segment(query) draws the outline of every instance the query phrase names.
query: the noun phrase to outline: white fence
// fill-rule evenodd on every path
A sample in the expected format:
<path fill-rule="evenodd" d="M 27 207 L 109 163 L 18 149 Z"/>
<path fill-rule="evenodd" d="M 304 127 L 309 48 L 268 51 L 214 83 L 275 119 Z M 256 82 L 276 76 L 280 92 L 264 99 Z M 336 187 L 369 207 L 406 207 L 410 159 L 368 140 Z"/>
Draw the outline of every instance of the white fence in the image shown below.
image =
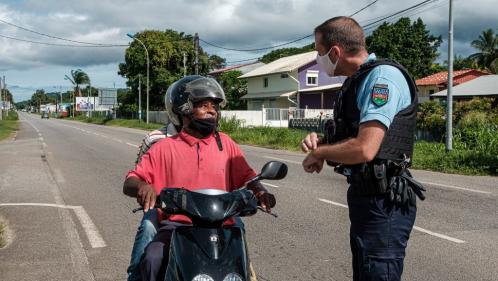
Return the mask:
<path fill-rule="evenodd" d="M 322 118 L 333 118 L 333 110 L 329 109 L 315 109 L 275 108 L 263 108 L 262 110 L 256 111 L 221 111 L 221 116 L 230 118 L 234 116 L 236 119 L 241 120 L 244 126 L 259 126 L 282 127 L 288 127 L 288 120 L 292 118 L 318 118 L 322 115 Z"/>
<path fill-rule="evenodd" d="M 287 108 L 283 109 L 279 108 L 264 108 L 261 110 L 243 110 L 233 111 L 221 110 L 221 116 L 225 118 L 232 118 L 234 117 L 242 122 L 243 127 L 267 126 L 274 127 L 288 127 L 288 120 L 291 118 L 318 118 L 322 115 L 322 118 L 332 118 L 333 110 L 329 109 L 303 109 Z M 164 124 L 168 122 L 168 117 L 165 111 L 149 111 L 149 121 L 151 122 Z"/>

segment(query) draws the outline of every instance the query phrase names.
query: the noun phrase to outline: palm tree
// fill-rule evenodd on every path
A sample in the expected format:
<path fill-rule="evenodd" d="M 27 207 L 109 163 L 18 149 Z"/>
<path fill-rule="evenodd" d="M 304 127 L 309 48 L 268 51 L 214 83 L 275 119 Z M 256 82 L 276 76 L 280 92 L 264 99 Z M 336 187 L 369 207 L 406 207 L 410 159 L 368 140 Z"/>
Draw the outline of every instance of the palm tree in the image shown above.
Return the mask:
<path fill-rule="evenodd" d="M 469 58 L 473 60 L 481 67 L 490 71 L 496 70 L 496 66 L 498 63 L 498 36 L 495 36 L 492 29 L 488 29 L 481 32 L 483 33 L 475 40 L 471 42 L 471 46 L 479 50 L 480 52 L 470 55 Z"/>
<path fill-rule="evenodd" d="M 81 93 L 80 86 L 82 84 L 90 84 L 90 79 L 88 75 L 83 71 L 80 69 L 76 69 L 78 70 L 71 70 L 71 75 L 72 79 L 70 79 L 71 81 L 75 86 L 75 94 L 76 92 L 78 96 L 81 97 Z"/>

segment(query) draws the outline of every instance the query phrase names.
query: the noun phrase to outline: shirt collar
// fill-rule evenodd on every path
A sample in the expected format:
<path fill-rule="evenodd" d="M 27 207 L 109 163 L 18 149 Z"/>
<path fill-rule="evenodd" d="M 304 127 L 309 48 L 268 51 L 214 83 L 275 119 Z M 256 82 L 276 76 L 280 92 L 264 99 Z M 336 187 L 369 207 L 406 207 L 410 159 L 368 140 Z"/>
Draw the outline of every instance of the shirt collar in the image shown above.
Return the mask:
<path fill-rule="evenodd" d="M 372 53 L 368 55 L 368 56 L 363 63 L 364 64 L 371 61 L 376 60 L 376 56 L 375 53 Z"/>
<path fill-rule="evenodd" d="M 207 145 L 208 144 L 209 144 L 214 137 L 213 134 L 205 138 L 199 139 L 189 134 L 184 130 L 182 128 L 182 131 L 178 134 L 180 138 L 190 145 L 191 146 L 192 146 L 201 142 Z"/>

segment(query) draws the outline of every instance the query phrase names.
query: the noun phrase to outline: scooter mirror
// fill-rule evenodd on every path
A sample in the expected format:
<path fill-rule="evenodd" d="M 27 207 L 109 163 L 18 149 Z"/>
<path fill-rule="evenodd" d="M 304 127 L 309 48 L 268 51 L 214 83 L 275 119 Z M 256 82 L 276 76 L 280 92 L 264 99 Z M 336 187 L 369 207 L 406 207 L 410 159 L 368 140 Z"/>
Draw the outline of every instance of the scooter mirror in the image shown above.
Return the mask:
<path fill-rule="evenodd" d="M 288 169 L 287 165 L 281 162 L 275 161 L 270 161 L 264 165 L 261 171 L 260 178 L 263 179 L 278 180 L 282 179 L 286 176 Z"/>

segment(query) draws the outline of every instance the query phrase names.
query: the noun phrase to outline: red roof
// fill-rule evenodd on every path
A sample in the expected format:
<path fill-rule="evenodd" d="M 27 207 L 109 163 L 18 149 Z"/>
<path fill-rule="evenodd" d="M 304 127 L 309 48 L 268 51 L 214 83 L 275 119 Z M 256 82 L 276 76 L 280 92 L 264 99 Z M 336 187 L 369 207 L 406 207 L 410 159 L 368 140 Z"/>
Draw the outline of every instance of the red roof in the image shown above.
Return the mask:
<path fill-rule="evenodd" d="M 466 69 L 462 70 L 458 70 L 453 72 L 453 80 L 454 86 L 474 79 L 481 76 L 485 75 L 489 75 L 489 73 L 482 71 L 474 69 Z M 443 86 L 447 84 L 448 76 L 448 72 L 444 70 L 443 72 L 439 72 L 423 78 L 416 80 L 416 86 L 437 85 L 441 85 Z"/>

